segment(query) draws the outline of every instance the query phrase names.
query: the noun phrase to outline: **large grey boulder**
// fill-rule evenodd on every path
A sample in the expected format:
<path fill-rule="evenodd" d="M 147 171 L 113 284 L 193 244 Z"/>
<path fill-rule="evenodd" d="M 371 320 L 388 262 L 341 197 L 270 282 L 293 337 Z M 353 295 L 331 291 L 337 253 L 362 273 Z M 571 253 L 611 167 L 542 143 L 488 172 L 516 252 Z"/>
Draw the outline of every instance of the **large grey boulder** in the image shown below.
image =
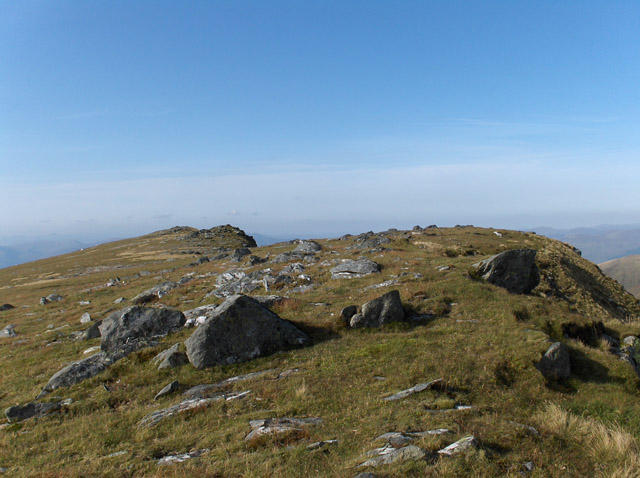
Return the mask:
<path fill-rule="evenodd" d="M 516 249 L 503 252 L 473 265 L 475 269 L 472 274 L 485 280 L 493 284 L 504 288 L 510 292 L 518 294 L 528 293 L 536 287 L 540 281 L 540 276 L 538 268 L 535 263 L 536 251 L 532 249 Z"/>
<path fill-rule="evenodd" d="M 571 372 L 570 357 L 568 349 L 563 343 L 555 342 L 549 348 L 542 358 L 541 361 L 536 364 L 536 368 L 540 371 L 545 378 L 553 380 L 562 380 L 568 378 Z"/>
<path fill-rule="evenodd" d="M 310 254 L 314 254 L 318 252 L 322 251 L 322 246 L 314 241 L 310 241 L 304 240 L 295 248 L 291 251 L 295 253 Z"/>
<path fill-rule="evenodd" d="M 113 313 L 103 320 L 101 327 L 101 350 L 115 360 L 125 356 L 134 351 L 147 346 L 153 345 L 153 339 L 181 329 L 186 320 L 184 314 L 179 310 L 163 307 L 158 308 L 138 306 L 132 306 Z"/>
<path fill-rule="evenodd" d="M 68 387 L 82 381 L 93 377 L 106 370 L 112 363 L 108 356 L 104 352 L 100 352 L 79 361 L 73 362 L 54 374 L 45 386 L 40 396 L 44 396 L 49 392 L 61 387 Z"/>
<path fill-rule="evenodd" d="M 346 260 L 340 264 L 331 269 L 332 279 L 351 278 L 358 278 L 370 274 L 379 272 L 380 268 L 377 263 L 368 259 L 361 259 L 357 260 Z"/>
<path fill-rule="evenodd" d="M 366 303 L 362 307 L 362 312 L 354 315 L 350 318 L 350 326 L 353 328 L 366 327 L 379 327 L 385 324 L 404 320 L 405 316 L 398 290 L 392 290 L 380 297 Z"/>
<path fill-rule="evenodd" d="M 207 321 L 200 326 L 185 342 L 189 361 L 196 367 L 200 369 L 211 366 L 248 361 L 254 358 L 271 354 L 289 347 L 306 343 L 309 339 L 307 335 L 295 327 L 291 322 L 284 320 L 252 298 L 240 294 L 229 298 L 212 313 Z"/>

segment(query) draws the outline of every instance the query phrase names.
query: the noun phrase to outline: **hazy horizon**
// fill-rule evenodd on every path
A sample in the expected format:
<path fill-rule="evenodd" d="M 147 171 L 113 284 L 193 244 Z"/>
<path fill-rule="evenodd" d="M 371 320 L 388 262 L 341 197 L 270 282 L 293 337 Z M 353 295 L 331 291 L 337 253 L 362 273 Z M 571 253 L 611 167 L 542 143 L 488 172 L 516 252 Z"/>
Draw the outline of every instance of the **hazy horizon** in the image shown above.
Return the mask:
<path fill-rule="evenodd" d="M 0 200 L 4 206 L 0 237 L 130 237 L 181 224 L 202 228 L 229 223 L 268 235 L 328 236 L 431 224 L 465 224 L 522 229 L 543 225 L 565 229 L 607 223 L 640 223 L 640 160 L 640 111 L 639 2 L 422 2 L 227 2 L 116 1 L 105 3 L 32 1 L 0 3 L 0 52 L 5 66 L 0 72 Z"/>

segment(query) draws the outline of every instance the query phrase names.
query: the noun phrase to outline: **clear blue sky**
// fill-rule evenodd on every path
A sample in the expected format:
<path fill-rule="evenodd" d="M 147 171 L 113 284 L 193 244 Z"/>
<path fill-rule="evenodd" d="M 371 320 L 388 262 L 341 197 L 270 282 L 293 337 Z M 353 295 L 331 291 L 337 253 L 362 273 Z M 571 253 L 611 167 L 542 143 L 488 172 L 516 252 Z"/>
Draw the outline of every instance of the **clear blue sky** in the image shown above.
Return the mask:
<path fill-rule="evenodd" d="M 252 232 L 319 236 L 436 223 L 440 225 L 471 224 L 500 227 L 566 226 L 640 222 L 640 2 L 636 1 L 249 1 L 0 1 L 0 236 L 53 234 L 104 237 L 134 235 L 176 225 L 207 227 L 229 222 Z"/>

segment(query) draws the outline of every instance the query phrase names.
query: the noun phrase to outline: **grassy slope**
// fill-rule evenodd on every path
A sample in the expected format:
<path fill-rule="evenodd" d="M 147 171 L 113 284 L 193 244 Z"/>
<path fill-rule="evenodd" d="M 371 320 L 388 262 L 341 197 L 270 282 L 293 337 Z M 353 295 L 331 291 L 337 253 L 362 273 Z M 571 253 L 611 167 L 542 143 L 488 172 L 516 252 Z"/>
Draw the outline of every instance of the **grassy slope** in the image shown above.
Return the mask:
<path fill-rule="evenodd" d="M 388 476 L 517 476 L 524 462 L 533 461 L 537 468 L 530 476 L 609 476 L 625 470 L 621 455 L 592 446 L 587 434 L 565 426 L 549 403 L 558 404 L 562 413 L 583 416 L 586 424 L 617 426 L 633 440 L 640 435 L 638 381 L 632 370 L 603 347 L 591 348 L 569 339 L 575 372 L 564 386 L 548 386 L 533 365 L 549 345 L 548 338 L 560 339 L 560 322 L 602 319 L 612 335 L 640 334 L 636 301 L 563 243 L 530 234 L 502 230 L 502 239 L 485 229 L 452 228 L 392 234 L 391 251 L 364 254 L 383 265 L 382 273 L 354 280 L 332 280 L 325 260 L 358 257 L 362 252 L 345 250 L 352 240 L 323 240 L 319 263 L 305 268 L 317 287 L 304 294 L 276 291 L 293 299 L 278 306 L 276 312 L 307 330 L 316 339 L 313 346 L 239 364 L 199 371 L 190 366 L 158 372 L 148 360 L 169 344 L 187 339 L 190 329 L 165 338 L 163 345 L 131 355 L 97 377 L 52 395 L 75 400 L 61 413 L 0 428 L 0 467 L 7 467 L 13 476 L 345 476 L 353 476 L 366 451 L 374 448 L 373 439 L 384 432 L 449 428 L 454 435 L 422 439 L 416 444 L 433 451 L 471 433 L 482 445 L 477 453 L 429 464 L 424 462 L 386 466 L 376 472 Z M 202 298 L 214 287 L 216 274 L 238 266 L 222 260 L 187 268 L 196 256 L 182 252 L 234 244 L 233 235 L 211 243 L 181 240 L 189 231 L 175 230 L 109 244 L 0 271 L 0 303 L 9 302 L 18 308 L 0 313 L 0 326 L 15 323 L 18 337 L 0 340 L 1 406 L 32 401 L 52 374 L 68 363 L 83 357 L 83 350 L 99 343 L 72 340 L 68 333 L 85 328 L 78 321 L 85 310 L 100 319 L 120 307 L 112 302 L 121 295 L 129 298 L 163 280 L 176 280 L 192 271 L 201 276 L 162 298 L 162 303 L 185 310 L 217 300 Z M 185 386 L 214 382 L 234 375 L 273 368 L 280 371 L 296 367 L 302 372 L 277 381 L 274 374 L 229 386 L 229 390 L 252 390 L 245 400 L 221 402 L 166 420 L 154 429 L 137 429 L 137 424 L 144 415 L 180 401 L 176 394 L 154 402 L 154 393 L 175 378 Z M 530 296 L 517 296 L 467 276 L 469 265 L 504 249 L 528 246 L 537 249 L 544 282 Z M 345 330 L 337 318 L 343 306 L 362 303 L 396 287 L 407 309 L 436 316 L 420 325 L 396 325 L 377 330 Z M 275 416 L 321 416 L 325 422 L 286 444 L 273 439 L 247 445 L 248 420 Z M 447 386 L 395 402 L 384 402 L 380 398 L 418 383 L 442 377 Z M 153 458 L 209 447 L 211 452 L 182 464 L 159 467 Z M 315 452 L 305 450 L 307 443 L 338 438 L 339 445 Z M 256 255 L 277 254 L 295 246 L 280 244 L 253 250 Z M 459 404 L 473 405 L 470 411 L 433 413 L 428 410 Z M 62 302 L 38 306 L 39 297 L 55 292 L 66 297 Z M 397 286 L 365 291 L 364 287 L 397 276 Z M 531 436 L 511 421 L 537 426 L 543 435 Z M 124 285 L 103 287 L 115 275 L 124 280 Z M 276 272 L 286 264 L 264 264 L 246 270 L 270 267 Z M 627 465 L 633 467 L 633 453 L 624 454 Z M 108 458 L 111 453 L 127 450 L 126 454 Z M 67 328 L 48 332 L 47 325 Z M 442 265 L 451 266 L 449 271 L 436 271 Z"/>
<path fill-rule="evenodd" d="M 599 265 L 603 272 L 616 280 L 626 288 L 630 293 L 639 298 L 640 298 L 640 255 L 632 255 L 621 258 L 605 262 Z"/>

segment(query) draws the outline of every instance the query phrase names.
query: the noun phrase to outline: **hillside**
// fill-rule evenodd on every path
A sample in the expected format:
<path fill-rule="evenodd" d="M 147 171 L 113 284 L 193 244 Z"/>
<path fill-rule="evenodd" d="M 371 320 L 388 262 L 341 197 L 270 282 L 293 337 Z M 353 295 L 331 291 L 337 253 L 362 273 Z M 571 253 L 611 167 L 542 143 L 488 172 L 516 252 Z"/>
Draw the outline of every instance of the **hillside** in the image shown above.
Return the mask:
<path fill-rule="evenodd" d="M 640 255 L 631 255 L 599 264 L 599 266 L 604 273 L 617 281 L 625 287 L 625 289 L 638 298 L 640 298 Z"/>
<path fill-rule="evenodd" d="M 41 417 L 0 419 L 0 469 L 9 476 L 82 476 L 353 477 L 366 471 L 382 477 L 465 476 L 640 476 L 640 381 L 635 370 L 636 343 L 626 337 L 640 335 L 638 301 L 567 244 L 531 233 L 470 227 L 425 228 L 256 247 L 252 238 L 230 225 L 205 230 L 179 227 L 0 270 L 0 303 L 13 305 L 0 312 L 1 408 L 32 403 L 21 412 L 43 412 Z M 242 315 L 243 310 L 259 310 L 266 320 L 286 319 L 275 328 L 296 330 L 298 337 L 264 356 L 251 346 L 247 362 L 228 354 L 220 364 L 200 366 L 193 348 L 196 336 L 207 332 L 207 340 L 261 340 Z M 168 316 L 169 334 L 157 333 L 158 321 L 137 328 L 138 338 L 124 340 L 96 375 L 73 385 L 52 386 L 54 374 L 75 361 L 99 359 L 109 349 L 108 334 L 137 325 L 135 314 L 119 312 L 135 302 L 142 304 L 133 311 Z M 513 293 L 488 280 L 479 262 L 510 250 L 534 251 L 517 257 L 536 257 L 526 293 Z M 544 376 L 545 353 L 556 340 L 563 344 L 568 378 Z M 174 365 L 160 369 L 154 357 L 176 344 Z M 379 327 L 360 327 L 374 316 L 393 322 Z M 87 331 L 103 318 L 101 333 L 87 339 Z M 215 352 L 243 345 L 235 342 L 208 347 Z M 384 294 L 385 306 L 364 305 Z M 507 267 L 506 284 L 514 284 L 513 269 Z M 257 302 L 233 295 L 239 292 L 261 300 Z M 176 381 L 165 394 L 154 399 L 162 388 Z"/>

